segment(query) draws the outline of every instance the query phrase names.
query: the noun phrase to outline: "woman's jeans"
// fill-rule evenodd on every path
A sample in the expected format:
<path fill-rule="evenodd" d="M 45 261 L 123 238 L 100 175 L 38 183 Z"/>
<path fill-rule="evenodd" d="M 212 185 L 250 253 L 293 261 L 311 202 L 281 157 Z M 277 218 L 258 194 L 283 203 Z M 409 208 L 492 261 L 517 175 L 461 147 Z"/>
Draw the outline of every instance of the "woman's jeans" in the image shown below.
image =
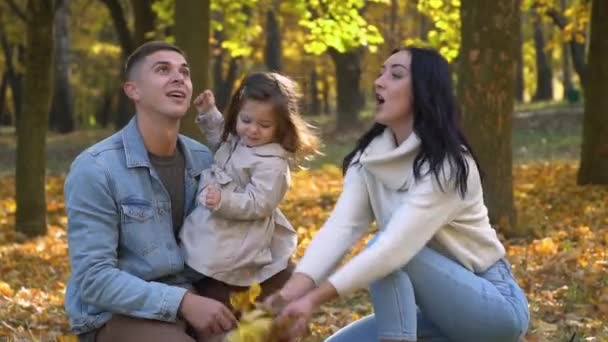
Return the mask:
<path fill-rule="evenodd" d="M 424 247 L 410 262 L 401 269 L 372 284 L 370 290 L 375 314 L 366 317 L 349 325 L 327 339 L 328 342 L 362 342 L 382 340 L 477 342 L 514 342 L 520 340 L 527 330 L 529 318 L 527 299 L 514 279 L 507 261 L 502 258 L 483 273 L 475 274 L 456 262 L 428 247 Z"/>

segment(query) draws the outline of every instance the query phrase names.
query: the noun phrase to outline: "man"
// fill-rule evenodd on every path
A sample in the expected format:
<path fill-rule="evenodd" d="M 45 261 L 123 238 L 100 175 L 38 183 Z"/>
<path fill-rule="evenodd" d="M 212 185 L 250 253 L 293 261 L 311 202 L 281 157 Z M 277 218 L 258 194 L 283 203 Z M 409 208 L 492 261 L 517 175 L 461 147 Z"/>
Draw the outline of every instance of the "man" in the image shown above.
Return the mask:
<path fill-rule="evenodd" d="M 233 327 L 236 321 L 229 309 L 219 302 L 194 294 L 183 275 L 184 263 L 176 238 L 185 216 L 194 208 L 197 187 L 201 171 L 212 164 L 212 156 L 206 146 L 178 134 L 180 123 L 190 105 L 192 88 L 188 65 L 182 51 L 173 45 L 162 42 L 149 42 L 139 47 L 127 60 L 124 90 L 135 105 L 136 115 L 122 130 L 82 152 L 73 162 L 65 184 L 65 196 L 68 219 L 68 243 L 72 274 L 67 288 L 65 306 L 72 328 L 82 341 L 114 342 L 127 341 L 195 341 L 186 331 L 192 329 L 198 337 L 222 333 Z"/>

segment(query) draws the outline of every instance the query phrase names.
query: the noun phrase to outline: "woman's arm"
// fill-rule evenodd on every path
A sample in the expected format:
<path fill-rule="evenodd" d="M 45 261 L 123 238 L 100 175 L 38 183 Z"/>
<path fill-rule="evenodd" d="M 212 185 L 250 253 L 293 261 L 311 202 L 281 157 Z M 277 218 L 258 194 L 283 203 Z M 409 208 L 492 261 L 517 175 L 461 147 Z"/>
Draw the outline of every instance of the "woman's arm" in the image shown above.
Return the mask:
<path fill-rule="evenodd" d="M 404 265 L 425 246 L 438 230 L 451 220 L 464 203 L 460 197 L 457 190 L 450 186 L 443 186 L 443 192 L 438 186 L 432 175 L 428 174 L 413 185 L 402 204 L 396 209 L 387 225 L 374 244 L 362 251 L 331 276 L 328 280 L 338 291 L 342 295 L 367 286 L 374 281 L 387 275 Z"/>
<path fill-rule="evenodd" d="M 362 169 L 356 166 L 351 166 L 347 172 L 344 181 L 343 190 L 330 216 L 323 226 L 315 235 L 295 270 L 308 276 L 317 284 L 321 283 L 334 269 L 344 255 L 361 237 L 368 228 L 373 220 L 373 214 L 366 184 L 363 178 Z"/>

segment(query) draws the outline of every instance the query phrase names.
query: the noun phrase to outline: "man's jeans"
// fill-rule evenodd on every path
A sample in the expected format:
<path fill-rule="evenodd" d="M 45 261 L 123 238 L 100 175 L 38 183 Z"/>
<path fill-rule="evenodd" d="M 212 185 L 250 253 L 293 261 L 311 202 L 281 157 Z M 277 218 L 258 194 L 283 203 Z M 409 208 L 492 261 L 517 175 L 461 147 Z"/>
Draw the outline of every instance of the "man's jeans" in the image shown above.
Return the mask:
<path fill-rule="evenodd" d="M 345 327 L 329 338 L 327 342 L 359 342 L 376 341 L 380 339 L 417 341 L 516 342 L 526 333 L 529 320 L 528 305 L 524 294 L 514 279 L 507 260 L 501 259 L 483 273 L 475 274 L 456 262 L 426 246 L 403 268 L 372 284 L 370 290 L 375 313 Z"/>

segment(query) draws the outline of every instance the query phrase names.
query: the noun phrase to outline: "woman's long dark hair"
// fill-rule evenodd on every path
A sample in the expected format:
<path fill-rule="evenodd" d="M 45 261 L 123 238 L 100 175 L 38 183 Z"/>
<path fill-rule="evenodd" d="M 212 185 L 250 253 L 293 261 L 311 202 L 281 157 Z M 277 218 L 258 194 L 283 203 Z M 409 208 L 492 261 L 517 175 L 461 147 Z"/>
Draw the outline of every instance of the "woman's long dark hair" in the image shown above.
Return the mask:
<path fill-rule="evenodd" d="M 445 172 L 449 175 L 455 176 L 455 187 L 463 198 L 467 191 L 468 165 L 465 159 L 465 154 L 471 155 L 479 169 L 477 160 L 459 125 L 459 112 L 454 94 L 449 64 L 436 50 L 414 47 L 404 47 L 393 51 L 391 55 L 401 51 L 408 51 L 411 55 L 411 73 L 413 97 L 414 117 L 413 129 L 421 141 L 421 148 L 414 162 L 414 176 L 417 180 L 422 176 L 421 167 L 428 162 L 428 172 L 432 173 L 442 190 L 443 186 L 440 180 L 443 164 L 447 160 L 453 172 Z M 373 139 L 382 133 L 387 126 L 375 123 L 358 141 L 354 149 L 344 158 L 342 167 L 344 174 L 350 165 L 358 163 L 358 159 L 354 160 L 370 143 Z"/>

